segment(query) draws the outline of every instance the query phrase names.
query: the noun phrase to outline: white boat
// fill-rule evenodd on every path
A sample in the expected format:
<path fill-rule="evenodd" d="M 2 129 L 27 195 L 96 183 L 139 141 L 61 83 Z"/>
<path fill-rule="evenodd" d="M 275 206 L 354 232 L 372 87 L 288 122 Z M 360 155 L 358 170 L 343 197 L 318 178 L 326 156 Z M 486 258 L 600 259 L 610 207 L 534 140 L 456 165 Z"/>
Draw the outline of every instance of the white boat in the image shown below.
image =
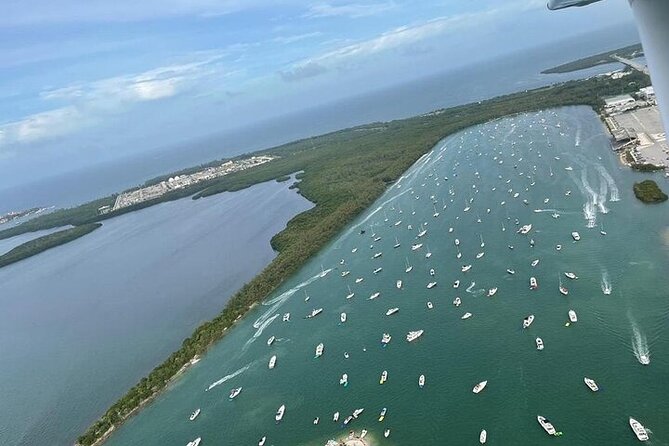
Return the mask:
<path fill-rule="evenodd" d="M 458 238 L 457 237 L 454 241 L 455 246 L 459 246 L 460 244 L 460 242 Z"/>
<path fill-rule="evenodd" d="M 639 362 L 643 365 L 648 365 L 650 362 L 650 357 L 646 354 L 641 354 L 639 357 Z"/>
<path fill-rule="evenodd" d="M 403 284 L 402 280 L 397 280 L 396 283 L 396 287 L 397 289 L 401 289 Z"/>
<path fill-rule="evenodd" d="M 390 334 L 386 333 L 383 333 L 381 343 L 385 345 L 386 345 L 390 342 L 392 338 Z"/>
<path fill-rule="evenodd" d="M 283 315 L 283 322 L 288 322 L 290 319 L 290 313 L 288 312 Z"/>
<path fill-rule="evenodd" d="M 430 276 L 435 276 L 435 271 L 432 267 L 429 271 Z"/>
<path fill-rule="evenodd" d="M 427 288 L 430 289 L 431 289 L 437 285 L 437 282 L 435 281 L 431 282 L 430 281 L 427 285 Z"/>
<path fill-rule="evenodd" d="M 364 439 L 364 438 L 367 434 L 368 431 L 365 429 L 364 428 L 361 432 L 359 439 Z"/>
<path fill-rule="evenodd" d="M 499 289 L 495 287 L 490 289 L 489 289 L 487 294 L 489 298 L 490 297 L 494 296 L 498 290 Z"/>
<path fill-rule="evenodd" d="M 464 272 L 466 272 L 470 270 L 472 266 L 471 264 L 467 265 L 463 265 L 461 268 L 461 271 Z"/>
<path fill-rule="evenodd" d="M 565 272 L 564 275 L 568 278 L 574 280 L 578 279 L 578 277 L 575 273 L 571 272 Z"/>
<path fill-rule="evenodd" d="M 481 431 L 480 434 L 479 438 L 480 444 L 485 444 L 487 440 L 487 433 L 485 429 Z"/>
<path fill-rule="evenodd" d="M 471 317 L 473 313 L 467 312 L 461 316 L 461 319 L 467 319 Z"/>
<path fill-rule="evenodd" d="M 363 277 L 359 277 L 355 279 L 355 283 L 358 284 L 356 283 L 361 283 L 364 279 Z"/>
<path fill-rule="evenodd" d="M 383 384 L 387 381 L 388 375 L 388 373 L 385 369 L 380 376 L 379 384 Z"/>
<path fill-rule="evenodd" d="M 577 315 L 575 311 L 570 309 L 568 312 L 568 316 L 571 323 L 576 323 L 578 320 Z"/>
<path fill-rule="evenodd" d="M 480 246 L 481 248 L 485 247 L 485 243 L 484 242 L 483 237 L 484 236 L 480 235 L 480 239 L 481 241 Z M 488 208 L 488 214 L 490 210 Z"/>
<path fill-rule="evenodd" d="M 415 331 L 411 331 L 407 334 L 406 338 L 408 342 L 411 342 L 419 338 L 424 332 L 424 330 L 417 330 Z"/>
<path fill-rule="evenodd" d="M 532 289 L 533 290 L 538 288 L 538 284 L 536 278 L 534 277 L 530 277 L 530 289 Z"/>
<path fill-rule="evenodd" d="M 418 243 L 416 244 L 412 244 L 411 250 L 414 251 L 415 251 L 421 248 L 423 245 L 422 243 Z"/>
<path fill-rule="evenodd" d="M 353 420 L 353 416 L 351 415 L 349 415 L 349 416 L 345 418 L 343 424 L 346 425 L 351 421 Z"/>
<path fill-rule="evenodd" d="M 356 419 L 361 415 L 364 410 L 364 408 L 361 408 L 354 410 L 353 415 L 352 413 L 353 418 L 357 418 Z"/>
<path fill-rule="evenodd" d="M 533 314 L 529 314 L 523 321 L 522 326 L 524 329 L 529 327 L 532 323 L 534 320 L 535 316 Z"/>
<path fill-rule="evenodd" d="M 566 169 L 564 170 L 571 171 L 574 169 L 570 166 L 564 168 Z"/>
<path fill-rule="evenodd" d="M 418 383 L 420 388 L 423 388 L 425 384 L 425 375 L 421 374 L 419 377 Z"/>
<path fill-rule="evenodd" d="M 564 295 L 568 295 L 568 289 L 562 285 L 561 279 L 559 279 L 559 292 Z"/>
<path fill-rule="evenodd" d="M 456 297 L 453 302 L 453 305 L 457 307 L 459 307 L 461 304 L 461 299 L 460 297 Z"/>
<path fill-rule="evenodd" d="M 539 337 L 537 337 L 535 341 L 536 343 L 537 350 L 542 350 L 544 349 L 544 345 L 543 340 Z"/>
<path fill-rule="evenodd" d="M 409 264 L 408 259 L 409 258 L 405 258 L 405 264 L 406 262 L 405 269 L 405 273 L 408 273 L 412 271 L 413 267 L 413 266 Z"/>
<path fill-rule="evenodd" d="M 476 259 L 478 259 L 482 258 L 485 254 L 485 252 L 478 252 L 480 253 L 476 254 Z"/>
<path fill-rule="evenodd" d="M 472 390 L 473 392 L 473 393 L 477 394 L 481 392 L 487 385 L 488 381 L 486 380 L 487 381 L 483 381 L 475 385 Z"/>
<path fill-rule="evenodd" d="M 344 271 L 341 272 L 341 277 L 345 277 L 349 275 L 350 273 L 350 271 L 348 270 Z"/>
<path fill-rule="evenodd" d="M 285 411 L 285 405 L 281 405 L 278 409 L 275 416 L 275 420 L 278 424 L 281 421 L 284 415 Z"/>
<path fill-rule="evenodd" d="M 515 274 L 515 270 L 511 269 L 507 269 L 507 271 L 506 269 L 507 273 L 512 275 Z"/>
<path fill-rule="evenodd" d="M 242 387 L 238 387 L 240 388 L 235 388 L 231 390 L 229 397 L 231 400 L 235 398 L 241 393 L 242 389 Z"/>
<path fill-rule="evenodd" d="M 388 438 L 391 432 L 391 430 L 390 429 L 386 429 L 384 432 L 384 437 L 387 438 Z"/>
<path fill-rule="evenodd" d="M 259 446 L 264 446 L 266 441 L 266 436 L 264 436 L 259 440 L 258 445 Z"/>
<path fill-rule="evenodd" d="M 577 232 L 575 231 L 571 233 L 571 235 L 575 242 L 580 240 L 580 234 Z"/>
<path fill-rule="evenodd" d="M 376 292 L 372 294 L 371 294 L 369 298 L 369 300 L 373 300 L 380 296 L 380 292 Z"/>
<path fill-rule="evenodd" d="M 629 424 L 639 441 L 647 441 L 649 438 L 648 434 L 644 426 L 638 421 L 631 417 L 629 419 Z"/>
<path fill-rule="evenodd" d="M 418 238 L 423 237 L 427 232 L 427 231 L 421 224 L 420 229 L 420 230 L 417 235 Z"/>
<path fill-rule="evenodd" d="M 277 359 L 277 356 L 275 355 L 273 355 L 270 359 L 268 364 L 268 368 L 271 369 L 272 369 L 275 367 Z"/>
<path fill-rule="evenodd" d="M 387 412 L 387 408 L 383 407 L 379 415 L 378 421 L 380 422 L 384 422 L 383 421 Z"/>
<path fill-rule="evenodd" d="M 433 305 L 431 301 L 428 301 L 427 304 L 426 303 L 428 309 L 433 309 Z"/>
<path fill-rule="evenodd" d="M 324 348 L 324 344 L 323 343 L 319 343 L 321 344 L 318 344 L 315 350 L 315 358 L 322 356 Z"/>
<path fill-rule="evenodd" d="M 393 246 L 394 249 L 398 248 L 402 245 L 401 244 L 396 236 L 396 242 Z"/>
<path fill-rule="evenodd" d="M 427 251 L 425 255 L 425 258 L 430 258 L 432 255 L 432 253 L 428 245 L 427 250 Z"/>
<path fill-rule="evenodd" d="M 319 424 L 320 419 L 321 418 L 317 417 L 313 420 L 313 424 L 315 425 Z"/>
<path fill-rule="evenodd" d="M 339 383 L 345 387 L 348 385 L 348 376 L 345 372 L 340 379 Z M 338 411 L 336 415 L 338 416 Z"/>
<path fill-rule="evenodd" d="M 599 389 L 596 383 L 593 379 L 586 377 L 584 377 L 584 381 L 585 383 L 593 392 L 597 392 Z"/>
<path fill-rule="evenodd" d="M 274 343 L 275 339 L 275 336 L 271 336 L 267 341 L 267 345 L 270 346 Z"/>
<path fill-rule="evenodd" d="M 341 323 L 345 323 L 347 319 L 347 314 L 344 312 L 343 311 L 340 315 L 340 321 Z"/>
<path fill-rule="evenodd" d="M 532 267 L 536 267 L 538 264 L 540 260 L 538 259 L 536 259 L 532 261 L 531 264 Z"/>
<path fill-rule="evenodd" d="M 346 299 L 350 299 L 354 297 L 355 295 L 355 293 L 351 290 L 350 286 L 348 286 L 348 290 L 349 292 L 346 297 Z"/>
<path fill-rule="evenodd" d="M 201 437 L 199 437 L 194 440 L 187 443 L 187 446 L 198 446 L 201 442 Z"/>
<path fill-rule="evenodd" d="M 333 422 L 337 422 L 339 420 L 340 414 L 338 411 L 333 414 Z"/>
<path fill-rule="evenodd" d="M 201 413 L 201 409 L 199 408 L 198 408 L 190 415 L 189 419 L 190 421 L 194 421 L 199 415 Z"/>
<path fill-rule="evenodd" d="M 377 252 L 379 253 L 375 253 L 372 258 L 374 259 L 378 258 L 382 256 L 382 252 Z"/>
<path fill-rule="evenodd" d="M 375 274 L 377 274 L 383 270 L 383 268 L 381 267 L 379 267 L 373 270 L 374 275 Z"/>
<path fill-rule="evenodd" d="M 524 225 L 516 232 L 524 235 L 529 233 L 530 232 L 532 228 L 532 224 L 527 224 L 529 225 Z"/>
<path fill-rule="evenodd" d="M 313 309 L 310 314 L 305 317 L 309 318 L 312 318 L 322 313 L 323 309 L 321 308 L 317 308 L 319 309 Z"/>
<path fill-rule="evenodd" d="M 556 431 L 554 427 L 545 417 L 538 415 L 537 420 L 543 429 L 550 435 L 556 435 Z"/>
<path fill-rule="evenodd" d="M 386 315 L 389 316 L 394 314 L 398 312 L 399 310 L 398 306 L 387 310 Z"/>
<path fill-rule="evenodd" d="M 556 246 L 556 250 L 559 251 L 562 249 L 562 245 L 558 244 Z"/>

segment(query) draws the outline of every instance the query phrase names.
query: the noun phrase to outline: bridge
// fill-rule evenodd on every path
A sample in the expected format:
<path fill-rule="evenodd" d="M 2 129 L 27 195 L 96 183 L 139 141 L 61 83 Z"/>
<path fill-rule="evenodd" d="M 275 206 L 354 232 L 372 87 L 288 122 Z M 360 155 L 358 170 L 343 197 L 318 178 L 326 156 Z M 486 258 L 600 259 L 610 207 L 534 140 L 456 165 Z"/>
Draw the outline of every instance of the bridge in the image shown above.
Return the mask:
<path fill-rule="evenodd" d="M 616 55 L 612 55 L 611 57 L 616 60 L 637 70 L 647 75 L 650 75 L 650 73 L 647 66 L 629 59 Z"/>

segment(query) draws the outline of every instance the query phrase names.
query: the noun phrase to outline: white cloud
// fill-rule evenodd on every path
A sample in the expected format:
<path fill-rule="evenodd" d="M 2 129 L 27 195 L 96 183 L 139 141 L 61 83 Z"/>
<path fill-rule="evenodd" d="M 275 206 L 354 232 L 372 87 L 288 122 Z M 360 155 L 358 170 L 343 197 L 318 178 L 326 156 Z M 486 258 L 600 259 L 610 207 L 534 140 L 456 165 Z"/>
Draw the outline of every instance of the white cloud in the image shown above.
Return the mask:
<path fill-rule="evenodd" d="M 321 17 L 344 16 L 352 18 L 357 18 L 371 16 L 387 11 L 396 7 L 395 2 L 371 3 L 356 3 L 336 4 L 323 2 L 310 6 L 308 11 L 304 17 Z"/>
<path fill-rule="evenodd" d="M 67 106 L 31 115 L 23 119 L 5 124 L 0 126 L 0 147 L 13 142 L 30 143 L 46 138 L 50 138 L 66 134 L 78 128 L 85 121 L 90 120 L 85 116 L 76 108 L 71 106 Z"/>
<path fill-rule="evenodd" d="M 285 36 L 279 36 L 272 39 L 273 42 L 281 44 L 289 44 L 307 39 L 308 39 L 322 35 L 322 32 L 312 32 L 308 33 L 300 34 Z"/>

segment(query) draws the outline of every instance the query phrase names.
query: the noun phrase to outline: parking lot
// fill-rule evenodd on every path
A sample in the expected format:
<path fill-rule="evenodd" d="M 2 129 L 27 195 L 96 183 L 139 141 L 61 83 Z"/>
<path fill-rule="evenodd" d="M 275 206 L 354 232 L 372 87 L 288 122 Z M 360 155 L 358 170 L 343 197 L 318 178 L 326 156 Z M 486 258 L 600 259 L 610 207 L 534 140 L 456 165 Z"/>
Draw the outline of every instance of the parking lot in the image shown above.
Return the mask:
<path fill-rule="evenodd" d="M 669 148 L 659 111 L 658 106 L 651 106 L 630 111 L 614 116 L 614 118 L 621 127 L 634 129 L 637 134 L 639 143 L 637 147 L 637 152 L 638 162 L 643 163 L 650 163 L 658 165 L 669 165 Z"/>

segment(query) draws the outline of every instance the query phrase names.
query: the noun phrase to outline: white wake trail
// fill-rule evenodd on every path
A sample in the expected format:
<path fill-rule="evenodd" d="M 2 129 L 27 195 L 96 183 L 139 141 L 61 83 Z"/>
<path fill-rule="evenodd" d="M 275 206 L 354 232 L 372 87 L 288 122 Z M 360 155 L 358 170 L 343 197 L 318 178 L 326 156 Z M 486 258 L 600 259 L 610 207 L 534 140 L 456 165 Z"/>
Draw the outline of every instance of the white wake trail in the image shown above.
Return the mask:
<path fill-rule="evenodd" d="M 251 363 L 250 363 L 245 366 L 234 372 L 225 376 L 209 385 L 208 388 L 204 391 L 208 391 L 218 386 L 248 370 L 251 365 Z"/>

